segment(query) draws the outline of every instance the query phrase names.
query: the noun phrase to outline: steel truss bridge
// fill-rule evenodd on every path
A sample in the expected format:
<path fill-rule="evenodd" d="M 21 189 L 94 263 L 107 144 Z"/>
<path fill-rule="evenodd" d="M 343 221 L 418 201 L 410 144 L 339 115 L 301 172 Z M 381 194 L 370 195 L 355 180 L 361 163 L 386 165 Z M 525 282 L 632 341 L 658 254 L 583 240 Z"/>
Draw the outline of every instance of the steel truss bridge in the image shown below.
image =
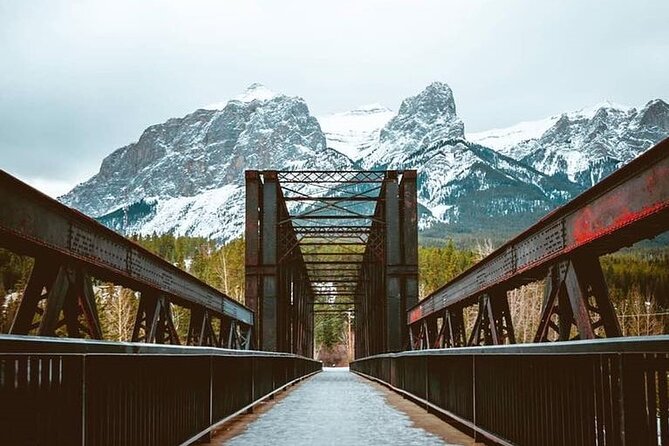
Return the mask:
<path fill-rule="evenodd" d="M 418 302 L 416 171 L 247 171 L 246 176 L 246 305 L 241 304 L 86 216 L 51 199 L 0 171 L 0 247 L 34 258 L 34 265 L 8 336 L 0 335 L 0 433 L 3 444 L 98 444 L 143 445 L 189 444 L 207 438 L 213 428 L 322 368 L 314 356 L 314 317 L 320 313 L 348 313 L 354 321 L 356 359 L 350 368 L 358 374 L 379 381 L 449 420 L 481 441 L 492 444 L 669 445 L 669 336 L 622 339 L 615 308 L 610 299 L 598 257 L 669 230 L 669 140 L 665 140 L 570 202 L 545 217 L 426 298 Z M 93 288 L 95 279 L 132 289 L 139 297 L 131 343 L 103 341 Z M 537 280 L 545 283 L 544 300 L 534 344 L 517 345 L 506 292 Z M 189 310 L 188 336 L 179 336 L 172 313 L 174 304 Z M 465 310 L 477 315 L 472 327 L 465 324 Z"/>
<path fill-rule="evenodd" d="M 408 330 L 404 322 L 406 310 L 418 302 L 416 171 L 299 171 L 246 171 L 246 302 L 258 316 L 258 344 L 261 349 L 311 355 L 313 350 L 314 314 L 322 311 L 355 312 L 355 350 L 359 356 L 399 350 L 408 345 Z"/>

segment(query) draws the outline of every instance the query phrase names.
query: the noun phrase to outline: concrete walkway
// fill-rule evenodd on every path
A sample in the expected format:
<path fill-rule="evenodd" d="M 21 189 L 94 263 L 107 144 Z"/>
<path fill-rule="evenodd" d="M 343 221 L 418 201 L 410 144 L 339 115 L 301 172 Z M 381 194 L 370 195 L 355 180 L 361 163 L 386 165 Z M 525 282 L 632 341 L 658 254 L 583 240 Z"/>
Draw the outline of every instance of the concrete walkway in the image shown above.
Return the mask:
<path fill-rule="evenodd" d="M 345 369 L 327 369 L 295 388 L 252 421 L 238 435 L 219 442 L 214 438 L 211 444 L 222 444 L 239 446 L 254 445 L 438 445 L 448 444 L 442 438 L 416 426 L 407 413 L 412 411 L 405 408 L 401 411 L 388 403 L 385 389 L 364 379 Z M 412 405 L 422 416 L 426 415 L 425 410 Z M 435 417 L 438 426 L 448 425 Z"/>

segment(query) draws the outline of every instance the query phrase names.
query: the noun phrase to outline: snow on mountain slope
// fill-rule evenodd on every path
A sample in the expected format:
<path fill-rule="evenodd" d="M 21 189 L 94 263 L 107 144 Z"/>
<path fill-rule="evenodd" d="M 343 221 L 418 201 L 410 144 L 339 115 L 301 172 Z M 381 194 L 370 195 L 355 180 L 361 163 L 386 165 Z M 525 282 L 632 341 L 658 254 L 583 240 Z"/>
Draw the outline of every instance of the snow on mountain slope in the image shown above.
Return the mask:
<path fill-rule="evenodd" d="M 455 103 L 452 90 L 447 84 L 440 82 L 434 82 L 428 86 L 416 96 L 410 97 L 403 101 L 397 114 L 380 130 L 378 142 L 363 154 L 362 163 L 365 168 L 398 168 L 407 155 L 421 149 L 425 148 L 434 142 L 441 139 L 455 139 L 464 137 L 464 125 L 456 113 Z"/>
<path fill-rule="evenodd" d="M 506 128 L 468 134 L 468 139 L 494 149 L 503 154 L 520 161 L 548 175 L 564 175 L 571 181 L 578 183 L 584 188 L 590 187 L 658 142 L 669 135 L 669 107 L 663 100 L 654 100 L 639 109 L 607 101 L 590 107 L 541 120 L 525 122 Z"/>
<path fill-rule="evenodd" d="M 154 233 L 172 233 L 180 235 L 201 236 L 213 239 L 228 240 L 239 236 L 239 230 L 244 224 L 244 187 L 240 185 L 229 184 L 222 187 L 205 191 L 193 197 L 181 197 L 156 199 L 148 198 L 144 201 L 153 205 L 153 209 L 149 218 L 137 220 L 130 220 L 127 225 L 123 228 L 125 232 L 147 235 Z"/>
<path fill-rule="evenodd" d="M 419 173 L 419 202 L 430 210 L 435 220 L 449 223 L 472 224 L 480 224 L 480 215 L 500 215 L 546 212 L 580 192 L 578 186 L 563 179 L 550 177 L 489 148 L 460 139 L 439 141 L 425 149 L 416 152 L 404 161 L 406 167 L 416 168 Z"/>
<path fill-rule="evenodd" d="M 230 100 L 246 103 L 253 102 L 254 100 L 263 101 L 270 100 L 279 95 L 265 86 L 259 83 L 253 83 L 247 88 L 245 92 L 234 97 Z M 225 101 L 206 105 L 208 106 L 202 107 L 207 110 L 222 110 L 228 105 L 229 101 Z"/>
<path fill-rule="evenodd" d="M 628 108 L 600 107 L 589 114 L 577 115 L 563 114 L 557 122 L 538 139 L 526 142 L 523 151 L 529 153 L 520 159 L 527 164 L 549 175 L 563 174 L 572 181 L 579 183 L 585 188 L 590 187 L 655 144 L 669 135 L 669 105 L 662 100 L 653 100 L 640 109 Z"/>
<path fill-rule="evenodd" d="M 377 144 L 371 147 L 361 160 L 364 167 L 372 169 L 417 169 L 419 176 L 418 202 L 428 211 L 421 216 L 421 227 L 425 229 L 438 222 L 470 224 L 469 218 L 477 219 L 471 202 L 473 197 L 477 197 L 476 209 L 486 215 L 497 213 L 524 213 L 550 210 L 578 192 L 578 187 L 568 181 L 552 179 L 517 160 L 503 155 L 490 148 L 468 142 L 464 137 L 464 125 L 457 115 L 454 96 L 447 84 L 437 82 L 430 85 L 418 94 L 404 100 L 397 115 L 381 130 Z M 462 212 L 469 209 L 467 216 Z"/>
<path fill-rule="evenodd" d="M 584 119 L 592 119 L 599 109 L 603 109 L 619 111 L 630 111 L 632 107 L 615 103 L 611 101 L 604 101 L 593 106 L 586 107 L 575 111 L 564 113 L 560 115 L 556 115 L 543 119 L 528 121 L 524 121 L 509 127 L 492 129 L 486 131 L 467 133 L 466 136 L 467 140 L 489 147 L 503 154 L 518 160 L 529 154 L 523 152 L 521 143 L 531 140 L 535 140 L 541 137 L 548 130 L 564 115 L 573 120 Z"/>
<path fill-rule="evenodd" d="M 515 125 L 508 127 L 466 134 L 467 140 L 489 147 L 505 155 L 518 159 L 520 159 L 529 153 L 521 153 L 518 149 L 519 144 L 526 141 L 536 139 L 540 137 L 560 118 L 556 116 L 540 120 L 521 122 Z M 511 153 L 513 148 L 516 148 L 515 153 Z"/>
<path fill-rule="evenodd" d="M 368 149 L 378 141 L 380 131 L 396 113 L 378 103 L 359 107 L 350 111 L 317 117 L 326 138 L 328 147 L 334 149 L 356 161 L 361 157 L 364 151 Z"/>
<path fill-rule="evenodd" d="M 201 109 L 182 118 L 171 119 L 164 123 L 152 126 L 145 130 L 137 142 L 117 150 L 103 160 L 99 173 L 61 198 L 63 202 L 103 221 L 121 232 L 171 232 L 190 235 L 219 236 L 224 240 L 242 231 L 244 169 L 351 169 L 352 163 L 346 156 L 326 147 L 325 138 L 316 119 L 310 115 L 306 103 L 300 98 L 268 93 L 266 88 L 253 84 L 244 95 L 230 101 L 221 109 L 209 110 Z M 133 218 L 126 218 L 130 209 Z"/>
<path fill-rule="evenodd" d="M 519 230 L 669 135 L 669 105 L 658 98 L 637 109 L 606 103 L 537 121 L 524 122 L 511 127 L 464 135 L 464 124 L 457 114 L 453 92 L 446 83 L 436 82 L 403 101 L 397 114 L 377 104 L 319 118 L 321 122 L 311 115 L 303 99 L 275 93 L 260 84 L 252 84 L 247 91 L 235 98 L 147 128 L 136 142 L 116 150 L 103 160 L 99 173 L 61 198 L 63 202 L 93 216 L 118 232 L 147 234 L 167 232 L 214 238 L 222 242 L 241 235 L 244 227 L 244 169 L 314 170 L 385 169 L 418 169 L 419 229 L 441 238 L 446 223 L 449 231 L 486 234 Z"/>

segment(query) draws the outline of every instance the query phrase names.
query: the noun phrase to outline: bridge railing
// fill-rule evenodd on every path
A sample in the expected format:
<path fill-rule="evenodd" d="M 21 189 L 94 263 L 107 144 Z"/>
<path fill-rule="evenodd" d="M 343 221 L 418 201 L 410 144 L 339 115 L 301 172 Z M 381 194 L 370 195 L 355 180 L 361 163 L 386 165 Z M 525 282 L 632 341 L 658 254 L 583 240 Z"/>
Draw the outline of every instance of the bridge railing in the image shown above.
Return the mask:
<path fill-rule="evenodd" d="M 0 443 L 15 445 L 49 444 L 54 445 L 170 445 L 189 444 L 207 436 L 212 428 L 249 409 L 255 404 L 293 383 L 320 370 L 320 362 L 290 354 L 197 347 L 185 347 L 91 341 L 57 340 L 19 336 L 0 336 Z"/>
<path fill-rule="evenodd" d="M 380 381 L 456 423 L 479 439 L 499 444 L 540 445 L 669 445 L 669 336 L 551 343 L 430 350 L 384 354 L 356 360 L 350 365 L 353 371 Z"/>

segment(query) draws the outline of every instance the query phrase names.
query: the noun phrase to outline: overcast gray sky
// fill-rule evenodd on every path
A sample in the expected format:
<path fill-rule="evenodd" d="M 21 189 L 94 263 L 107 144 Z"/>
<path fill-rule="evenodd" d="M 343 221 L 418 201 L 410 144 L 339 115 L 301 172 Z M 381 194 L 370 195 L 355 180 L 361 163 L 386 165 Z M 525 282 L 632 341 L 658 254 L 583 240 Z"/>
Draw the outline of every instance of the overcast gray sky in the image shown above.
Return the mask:
<path fill-rule="evenodd" d="M 314 115 L 347 110 L 358 105 L 379 102 L 395 110 L 404 97 L 412 95 L 434 80 L 446 81 L 454 91 L 458 111 L 470 131 L 506 126 L 590 105 L 606 99 L 636 107 L 653 98 L 669 98 L 669 1 L 533 1 L 311 1 L 52 1 L 0 0 L 0 167 L 55 195 L 96 173 L 102 158 L 117 148 L 137 140 L 145 127 L 239 94 L 249 83 L 260 82 L 277 91 L 304 97 Z"/>

